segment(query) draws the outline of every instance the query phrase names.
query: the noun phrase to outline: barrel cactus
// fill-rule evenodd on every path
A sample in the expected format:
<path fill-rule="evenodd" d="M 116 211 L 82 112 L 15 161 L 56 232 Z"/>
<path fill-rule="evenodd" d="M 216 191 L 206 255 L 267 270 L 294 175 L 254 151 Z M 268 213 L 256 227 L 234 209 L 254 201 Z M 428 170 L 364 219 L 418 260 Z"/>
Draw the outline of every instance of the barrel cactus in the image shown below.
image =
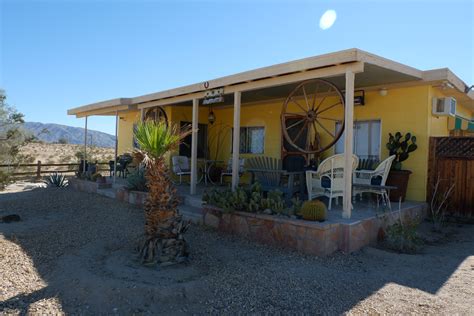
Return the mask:
<path fill-rule="evenodd" d="M 313 201 L 308 201 L 304 202 L 300 210 L 300 215 L 304 218 L 302 219 L 313 221 L 321 221 L 319 222 L 326 220 L 327 214 L 327 210 L 326 205 L 322 202 L 318 200 L 311 200 Z"/>

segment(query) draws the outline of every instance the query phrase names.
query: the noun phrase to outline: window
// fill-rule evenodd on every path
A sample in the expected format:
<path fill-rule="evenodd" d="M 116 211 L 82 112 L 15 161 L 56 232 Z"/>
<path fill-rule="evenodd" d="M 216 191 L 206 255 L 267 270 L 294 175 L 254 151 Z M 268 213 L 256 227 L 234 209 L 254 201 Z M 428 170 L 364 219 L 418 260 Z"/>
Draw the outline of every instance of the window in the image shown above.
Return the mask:
<path fill-rule="evenodd" d="M 361 159 L 371 159 L 380 160 L 381 130 L 381 124 L 380 120 L 372 120 L 370 121 L 358 121 L 354 122 L 353 145 L 353 149 L 354 153 Z M 344 153 L 344 135 L 336 142 L 335 153 Z M 340 123 L 336 123 L 337 127 Z"/>
<path fill-rule="evenodd" d="M 263 154 L 264 152 L 264 127 L 240 127 L 240 153 Z M 233 144 L 233 132 L 232 134 L 232 142 Z M 231 146 L 231 153 L 232 151 L 232 145 Z"/>

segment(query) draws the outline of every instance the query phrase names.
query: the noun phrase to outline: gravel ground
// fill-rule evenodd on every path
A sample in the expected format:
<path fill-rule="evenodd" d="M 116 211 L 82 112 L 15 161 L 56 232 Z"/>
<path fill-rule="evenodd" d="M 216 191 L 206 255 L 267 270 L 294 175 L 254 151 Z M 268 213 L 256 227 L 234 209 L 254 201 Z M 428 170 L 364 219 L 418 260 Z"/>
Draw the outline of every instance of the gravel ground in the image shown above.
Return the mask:
<path fill-rule="evenodd" d="M 312 257 L 265 246 L 228 236 L 223 236 L 205 227 L 193 226 L 187 235 L 192 251 L 190 264 L 160 269 L 143 268 L 135 260 L 135 250 L 143 229 L 143 216 L 140 209 L 103 197 L 74 191 L 70 189 L 39 188 L 27 190 L 18 186 L 0 195 L 0 216 L 13 213 L 19 214 L 24 221 L 17 223 L 0 223 L 0 314 L 191 314 L 277 313 L 332 314 L 474 314 L 474 226 L 456 227 L 457 233 L 446 242 L 426 247 L 424 253 L 417 255 L 402 255 L 372 248 L 348 255 L 340 254 L 324 258 Z"/>

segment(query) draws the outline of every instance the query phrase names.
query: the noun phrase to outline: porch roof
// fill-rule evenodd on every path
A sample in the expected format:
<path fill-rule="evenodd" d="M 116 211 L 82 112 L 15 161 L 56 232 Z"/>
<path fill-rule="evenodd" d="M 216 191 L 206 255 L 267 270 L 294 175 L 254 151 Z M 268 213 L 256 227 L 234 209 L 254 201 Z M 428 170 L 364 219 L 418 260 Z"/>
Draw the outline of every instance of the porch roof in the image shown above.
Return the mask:
<path fill-rule="evenodd" d="M 130 98 L 121 98 L 85 105 L 68 110 L 68 115 L 75 115 L 79 117 L 89 115 L 109 115 L 119 111 L 125 111 L 134 108 L 144 108 L 159 105 L 187 105 L 194 98 L 203 98 L 205 91 L 217 88 L 224 88 L 224 94 L 228 89 L 235 90 L 242 87 L 245 92 L 242 97 L 243 103 L 260 101 L 266 99 L 276 99 L 284 97 L 292 89 L 294 82 L 285 83 L 283 77 L 299 74 L 311 71 L 338 68 L 342 70 L 345 66 L 356 65 L 363 67 L 363 71 L 357 74 L 355 88 L 378 88 L 395 85 L 415 85 L 430 82 L 449 82 L 451 91 L 460 101 L 466 102 L 469 108 L 474 111 L 474 92 L 466 93 L 467 85 L 447 68 L 426 71 L 422 71 L 382 57 L 355 48 L 307 58 L 261 68 L 186 86 Z M 342 89 L 344 86 L 344 77 L 342 73 L 335 75 L 328 71 L 328 79 Z M 275 78 L 282 78 L 282 80 L 269 80 Z M 267 80 L 269 85 L 264 85 Z M 264 88 L 266 93 L 261 93 Z M 273 88 L 278 85 L 278 89 Z"/>

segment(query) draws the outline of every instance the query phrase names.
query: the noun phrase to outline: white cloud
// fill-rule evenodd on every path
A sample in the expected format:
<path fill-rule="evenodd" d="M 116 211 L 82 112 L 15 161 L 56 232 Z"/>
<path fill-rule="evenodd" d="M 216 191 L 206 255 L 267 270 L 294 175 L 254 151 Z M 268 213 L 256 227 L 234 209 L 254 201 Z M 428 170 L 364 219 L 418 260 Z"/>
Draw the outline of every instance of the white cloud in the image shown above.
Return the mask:
<path fill-rule="evenodd" d="M 328 10 L 321 16 L 320 20 L 319 25 L 322 30 L 324 30 L 328 29 L 333 26 L 334 22 L 336 21 L 337 15 L 335 10 Z"/>

